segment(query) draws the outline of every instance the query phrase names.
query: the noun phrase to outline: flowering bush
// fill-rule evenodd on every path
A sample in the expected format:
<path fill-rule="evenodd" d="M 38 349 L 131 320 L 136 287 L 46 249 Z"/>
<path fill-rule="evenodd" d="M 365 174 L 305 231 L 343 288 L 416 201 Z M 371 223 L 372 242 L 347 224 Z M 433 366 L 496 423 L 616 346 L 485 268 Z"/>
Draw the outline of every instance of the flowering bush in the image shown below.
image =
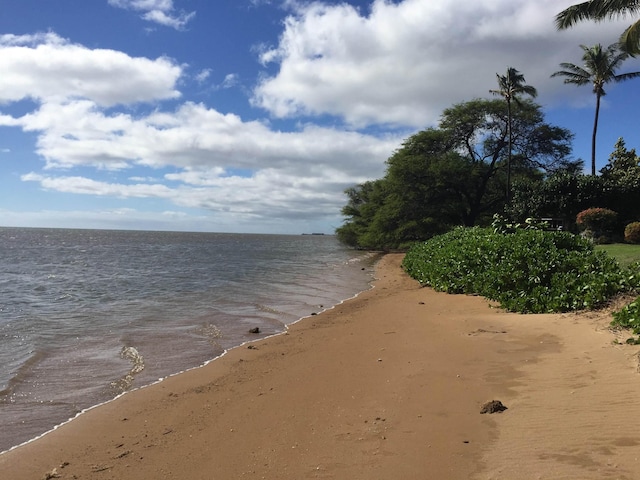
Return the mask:
<path fill-rule="evenodd" d="M 640 222 L 632 222 L 625 227 L 624 236 L 626 243 L 640 244 Z"/>
<path fill-rule="evenodd" d="M 613 230 L 615 228 L 617 220 L 617 213 L 609 209 L 603 208 L 590 208 L 581 212 L 577 215 L 576 222 L 580 230 L 590 230 L 596 232 L 604 232 Z"/>

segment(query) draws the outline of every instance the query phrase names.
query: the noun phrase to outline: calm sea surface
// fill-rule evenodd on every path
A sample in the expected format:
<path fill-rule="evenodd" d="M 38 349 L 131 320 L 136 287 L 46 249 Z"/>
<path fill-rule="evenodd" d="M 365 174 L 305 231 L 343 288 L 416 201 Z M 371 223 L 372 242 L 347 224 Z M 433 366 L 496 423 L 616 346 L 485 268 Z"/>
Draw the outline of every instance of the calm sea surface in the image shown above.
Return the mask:
<path fill-rule="evenodd" d="M 282 332 L 287 324 L 330 307 L 370 287 L 375 256 L 342 247 L 333 236 L 306 235 L 296 236 L 47 229 L 0 228 L 0 452 L 36 437 L 87 408 L 111 399 L 126 391 L 205 363 L 243 342 Z M 258 335 L 248 333 L 254 327 L 261 329 Z"/>

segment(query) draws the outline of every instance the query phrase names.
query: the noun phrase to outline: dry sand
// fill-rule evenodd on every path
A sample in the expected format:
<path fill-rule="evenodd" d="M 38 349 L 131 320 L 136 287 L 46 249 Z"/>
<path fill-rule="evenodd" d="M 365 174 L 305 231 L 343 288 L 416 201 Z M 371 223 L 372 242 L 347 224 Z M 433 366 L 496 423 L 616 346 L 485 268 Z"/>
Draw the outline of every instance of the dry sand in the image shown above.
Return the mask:
<path fill-rule="evenodd" d="M 289 333 L 237 348 L 213 363 L 129 394 L 89 412 L 38 440 L 0 456 L 0 479 L 196 479 L 219 480 L 248 478 L 283 480 L 327 478 L 351 480 L 400 479 L 639 479 L 640 471 L 640 376 L 637 371 L 637 347 L 614 344 L 615 334 L 606 329 L 609 319 L 606 313 L 526 316 L 504 313 L 479 297 L 446 295 L 421 287 L 400 270 L 401 255 L 386 255 L 378 264 L 375 288 L 331 310 L 293 325 Z M 497 398 L 509 408 L 502 413 L 480 415 L 482 404 Z"/>

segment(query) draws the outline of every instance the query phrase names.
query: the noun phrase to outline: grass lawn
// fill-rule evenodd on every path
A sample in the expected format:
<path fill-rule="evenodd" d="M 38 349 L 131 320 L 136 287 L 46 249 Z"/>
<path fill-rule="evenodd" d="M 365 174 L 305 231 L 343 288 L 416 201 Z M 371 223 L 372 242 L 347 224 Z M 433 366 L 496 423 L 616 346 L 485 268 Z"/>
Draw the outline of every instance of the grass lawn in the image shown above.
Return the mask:
<path fill-rule="evenodd" d="M 602 250 L 606 252 L 611 256 L 617 259 L 621 266 L 627 266 L 636 261 L 640 261 L 640 245 L 627 244 L 617 243 L 618 244 L 596 245 L 596 250 Z"/>

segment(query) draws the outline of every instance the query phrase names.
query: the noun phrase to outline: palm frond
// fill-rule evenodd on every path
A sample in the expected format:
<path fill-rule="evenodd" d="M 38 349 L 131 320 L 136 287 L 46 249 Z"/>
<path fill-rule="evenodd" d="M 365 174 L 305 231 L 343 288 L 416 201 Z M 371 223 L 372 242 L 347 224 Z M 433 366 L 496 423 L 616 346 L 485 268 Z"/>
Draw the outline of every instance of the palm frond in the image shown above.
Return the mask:
<path fill-rule="evenodd" d="M 551 77 L 556 77 L 560 76 L 565 77 L 564 82 L 566 84 L 570 84 L 583 85 L 591 83 L 591 76 L 587 74 L 587 75 L 580 73 L 573 72 L 567 71 L 558 71 L 551 75 Z"/>
<path fill-rule="evenodd" d="M 582 67 L 571 63 L 568 63 L 564 62 L 559 65 L 565 70 L 577 75 L 589 77 L 590 73 Z M 556 76 L 557 72 L 552 75 L 553 76 L 551 77 Z"/>
<path fill-rule="evenodd" d="M 620 44 L 623 51 L 634 57 L 640 53 L 640 21 L 638 21 L 628 27 L 623 33 L 620 38 Z"/>
<path fill-rule="evenodd" d="M 617 75 L 612 79 L 616 82 L 619 82 L 634 78 L 636 78 L 640 77 L 640 72 L 629 72 L 631 73 L 626 73 Z"/>
<path fill-rule="evenodd" d="M 595 19 L 605 19 L 626 18 L 627 15 L 636 15 L 640 13 L 640 2 L 637 0 L 591 0 L 598 4 L 598 18 Z"/>
<path fill-rule="evenodd" d="M 606 19 L 611 19 L 623 17 L 640 13 L 640 2 L 637 0 L 590 0 L 569 7 L 555 16 L 555 24 L 557 29 L 561 30 L 569 28 L 582 21 L 589 20 L 600 21 Z"/>
<path fill-rule="evenodd" d="M 523 85 L 518 93 L 523 93 L 530 96 L 534 98 L 537 97 L 537 91 L 534 86 L 528 85 Z"/>
<path fill-rule="evenodd" d="M 600 2 L 587 1 L 579 4 L 573 5 L 558 14 L 555 18 L 556 29 L 561 30 L 569 28 L 581 21 L 594 19 L 597 14 L 599 7 L 595 4 Z"/>

